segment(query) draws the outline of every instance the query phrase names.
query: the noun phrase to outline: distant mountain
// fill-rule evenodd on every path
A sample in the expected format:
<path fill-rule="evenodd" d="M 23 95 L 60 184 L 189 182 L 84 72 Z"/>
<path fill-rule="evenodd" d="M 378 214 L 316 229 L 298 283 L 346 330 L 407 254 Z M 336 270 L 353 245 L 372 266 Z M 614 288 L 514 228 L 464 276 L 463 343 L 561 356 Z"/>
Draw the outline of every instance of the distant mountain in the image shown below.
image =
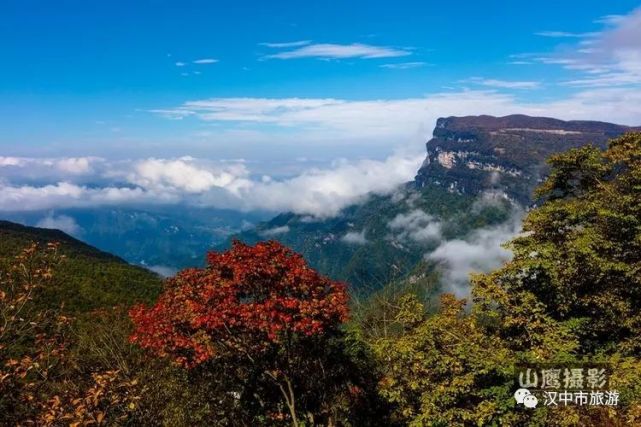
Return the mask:
<path fill-rule="evenodd" d="M 232 234 L 237 233 L 271 216 L 261 212 L 245 213 L 230 210 L 177 206 L 159 206 L 142 209 L 124 208 L 67 209 L 52 211 L 2 213 L 3 218 L 19 223 L 44 227 L 59 228 L 102 250 L 116 254 L 131 263 L 145 266 L 164 275 L 171 274 L 179 269 L 191 266 L 201 266 L 204 261 L 204 255 L 208 249 L 223 242 Z"/>
<path fill-rule="evenodd" d="M 452 191 L 474 195 L 489 189 L 501 190 L 522 204 L 530 204 L 532 190 L 547 172 L 546 159 L 553 154 L 588 144 L 593 144 L 603 149 L 609 140 L 626 132 L 641 128 L 636 128 L 596 121 L 564 121 L 551 118 L 512 115 L 503 117 L 481 116 L 438 118 L 432 139 L 427 142 L 427 156 L 415 179 L 417 187 L 433 185 L 440 186 Z"/>
<path fill-rule="evenodd" d="M 133 266 L 118 257 L 86 244 L 58 230 L 29 227 L 6 221 L 0 221 L 0 264 L 10 264 L 14 257 L 33 242 L 44 244 L 51 242 L 60 242 L 60 252 L 66 256 L 55 276 L 56 281 L 53 287 L 47 289 L 45 301 L 52 307 L 57 307 L 64 301 L 66 310 L 70 312 L 86 312 L 94 309 L 110 307 L 118 304 L 130 305 L 136 302 L 152 302 L 161 290 L 162 280 L 158 275 L 141 267 Z"/>
<path fill-rule="evenodd" d="M 303 254 L 313 267 L 334 278 L 348 282 L 352 289 L 368 293 L 383 287 L 391 282 L 406 279 L 413 275 L 412 281 L 430 275 L 434 263 L 426 263 L 423 255 L 436 249 L 442 241 L 463 237 L 480 228 L 502 224 L 512 215 L 513 204 L 501 195 L 495 194 L 476 198 L 468 195 L 451 192 L 437 186 L 418 188 L 411 182 L 391 195 L 370 197 L 365 203 L 351 206 L 342 211 L 337 217 L 321 220 L 290 213 L 280 215 L 234 237 L 240 240 L 252 243 L 263 240 L 275 239 Z"/>
<path fill-rule="evenodd" d="M 469 271 L 494 268 L 504 254 L 496 251 L 497 244 L 511 238 L 518 228 L 518 214 L 530 205 L 532 190 L 547 173 L 546 159 L 551 155 L 575 147 L 591 144 L 604 148 L 608 140 L 636 128 L 594 121 L 563 121 L 555 119 L 513 115 L 504 117 L 480 116 L 439 118 L 432 138 L 427 144 L 427 156 L 415 179 L 388 196 L 371 196 L 366 202 L 345 208 L 338 217 L 318 220 L 290 213 L 282 214 L 234 237 L 249 242 L 270 239 L 278 240 L 304 255 L 313 267 L 334 278 L 347 281 L 354 290 L 373 291 L 391 282 L 412 283 L 423 280 L 425 286 L 435 290 L 436 272 L 465 280 Z M 438 268 L 444 258 L 450 260 L 449 273 Z"/>

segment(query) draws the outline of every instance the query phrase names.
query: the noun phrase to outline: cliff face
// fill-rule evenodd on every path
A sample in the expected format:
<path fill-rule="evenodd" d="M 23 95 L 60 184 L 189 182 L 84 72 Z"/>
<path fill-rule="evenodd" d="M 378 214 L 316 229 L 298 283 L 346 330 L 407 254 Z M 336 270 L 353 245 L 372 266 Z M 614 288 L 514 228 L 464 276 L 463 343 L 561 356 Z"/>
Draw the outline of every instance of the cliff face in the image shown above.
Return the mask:
<path fill-rule="evenodd" d="M 641 129 L 608 123 L 592 121 L 564 121 L 556 119 L 521 115 L 512 115 L 503 117 L 481 116 L 438 118 L 432 139 L 427 142 L 427 156 L 415 179 L 416 185 L 420 188 L 430 185 L 443 186 L 453 193 L 474 194 L 490 189 L 501 190 L 520 203 L 528 205 L 531 201 L 531 192 L 547 171 L 546 160 L 550 155 L 587 144 L 593 144 L 604 149 L 608 140 L 629 131 Z"/>

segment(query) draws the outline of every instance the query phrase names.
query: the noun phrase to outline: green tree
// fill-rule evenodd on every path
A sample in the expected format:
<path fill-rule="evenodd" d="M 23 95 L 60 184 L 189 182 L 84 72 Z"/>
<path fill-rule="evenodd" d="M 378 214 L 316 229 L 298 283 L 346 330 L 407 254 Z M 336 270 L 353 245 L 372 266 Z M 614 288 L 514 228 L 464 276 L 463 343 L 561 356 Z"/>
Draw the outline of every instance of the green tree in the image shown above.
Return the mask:
<path fill-rule="evenodd" d="M 488 334 L 493 334 L 512 350 L 519 361 L 545 361 L 550 362 L 592 360 L 608 363 L 612 372 L 610 387 L 621 392 L 621 404 L 617 409 L 593 408 L 589 410 L 573 407 L 550 413 L 545 424 L 566 425 L 629 425 L 641 422 L 641 362 L 639 358 L 641 350 L 641 266 L 641 133 L 631 133 L 610 141 L 607 151 L 587 146 L 554 156 L 550 159 L 551 173 L 535 194 L 542 203 L 528 214 L 523 225 L 523 233 L 507 245 L 514 253 L 513 259 L 497 271 L 473 278 L 474 312 Z"/>
<path fill-rule="evenodd" d="M 398 335 L 370 341 L 385 374 L 379 391 L 395 408 L 395 416 L 402 423 L 412 425 L 558 425 L 614 426 L 638 424 L 641 420 L 641 309 L 641 151 L 641 133 L 632 133 L 611 141 L 606 151 L 584 146 L 550 158 L 551 174 L 536 192 L 540 205 L 532 209 L 525 219 L 522 234 L 507 245 L 514 253 L 513 259 L 494 272 L 474 276 L 472 282 L 473 307 L 465 313 L 463 302 L 444 295 L 439 312 L 429 316 L 415 297 L 407 296 L 397 310 L 396 321 L 404 330 Z M 591 408 L 569 407 L 554 409 L 540 407 L 533 411 L 524 411 L 511 397 L 515 389 L 512 370 L 516 364 L 526 362 L 577 362 L 588 360 L 608 363 L 611 368 L 610 387 L 621 392 L 621 405 L 616 408 Z"/>
<path fill-rule="evenodd" d="M 376 354 L 385 366 L 385 375 L 380 387 L 382 395 L 395 406 L 395 415 L 398 422 L 415 426 L 432 425 L 487 425 L 498 419 L 496 415 L 506 411 L 503 405 L 509 405 L 512 392 L 510 386 L 513 373 L 510 353 L 496 337 L 486 335 L 476 324 L 473 318 L 464 313 L 464 300 L 456 300 L 452 295 L 446 294 L 442 297 L 440 310 L 434 315 L 427 315 L 424 307 L 415 296 L 409 295 L 401 300 L 396 320 L 406 329 L 400 337 L 382 338 L 373 345 Z M 502 419 L 505 424 L 511 419 Z"/>
<path fill-rule="evenodd" d="M 632 133 L 612 141 L 605 152 L 589 146 L 551 157 L 552 173 L 536 193 L 545 203 L 530 212 L 523 224 L 524 234 L 508 244 L 514 255 L 513 260 L 492 274 L 476 276 L 473 290 L 478 311 L 493 317 L 499 334 L 516 350 L 540 348 L 543 354 L 567 341 L 569 331 L 577 338 L 577 353 L 614 352 L 637 356 L 641 353 L 641 215 L 641 133 Z"/>

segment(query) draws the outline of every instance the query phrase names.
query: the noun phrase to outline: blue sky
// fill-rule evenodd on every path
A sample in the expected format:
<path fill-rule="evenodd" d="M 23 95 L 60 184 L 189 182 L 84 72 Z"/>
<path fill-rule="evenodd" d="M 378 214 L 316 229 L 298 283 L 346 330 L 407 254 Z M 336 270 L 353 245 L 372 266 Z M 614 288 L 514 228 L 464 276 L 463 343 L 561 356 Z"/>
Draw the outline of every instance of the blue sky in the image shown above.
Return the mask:
<path fill-rule="evenodd" d="M 122 169 L 150 159 L 182 163 L 214 175 L 203 179 L 216 188 L 224 171 L 239 179 L 296 178 L 311 167 L 342 171 L 370 160 L 412 173 L 413 165 L 404 163 L 408 154 L 418 161 L 437 117 L 448 115 L 526 113 L 572 119 L 594 119 L 641 125 L 641 2 L 637 1 L 442 2 L 424 1 L 112 1 L 108 2 L 4 0 L 0 6 L 0 180 L 19 196 L 25 182 L 40 192 L 45 184 L 102 185 L 117 175 L 119 183 L 149 189 Z M 54 158 L 61 174 L 34 172 L 33 161 L 49 167 Z M 164 187 L 184 185 L 165 176 Z M 230 162 L 241 163 L 245 169 L 226 170 Z"/>

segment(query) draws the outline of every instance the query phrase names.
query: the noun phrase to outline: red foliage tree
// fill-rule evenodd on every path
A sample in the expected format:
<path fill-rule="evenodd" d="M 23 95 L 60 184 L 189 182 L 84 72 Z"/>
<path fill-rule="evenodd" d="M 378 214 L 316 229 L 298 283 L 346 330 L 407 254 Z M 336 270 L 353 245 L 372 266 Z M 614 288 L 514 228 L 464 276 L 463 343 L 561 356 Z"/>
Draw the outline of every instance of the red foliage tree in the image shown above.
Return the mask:
<path fill-rule="evenodd" d="M 208 254 L 208 267 L 204 269 L 187 269 L 167 281 L 165 290 L 154 307 L 135 306 L 129 313 L 136 327 L 131 341 L 162 356 L 170 356 L 187 367 L 192 367 L 216 356 L 217 352 L 230 349 L 257 352 L 291 334 L 313 335 L 337 328 L 347 317 L 347 293 L 344 285 L 326 278 L 307 266 L 303 258 L 277 242 L 271 241 L 249 246 L 236 241 L 230 250 L 222 253 L 212 252 Z"/>
<path fill-rule="evenodd" d="M 295 389 L 305 389 L 302 383 L 310 379 L 314 372 L 326 370 L 332 362 L 319 356 L 327 342 L 338 333 L 340 325 L 346 320 L 348 296 L 344 284 L 330 280 L 308 267 L 302 257 L 274 240 L 250 246 L 235 241 L 231 249 L 221 253 L 213 252 L 208 255 L 208 266 L 203 269 L 186 269 L 167 281 L 165 290 L 153 307 L 136 306 L 129 312 L 135 327 L 130 340 L 160 356 L 173 358 L 178 363 L 190 369 L 212 362 L 234 359 L 253 372 L 252 378 L 265 378 L 277 387 L 289 410 L 292 422 L 296 425 Z"/>

